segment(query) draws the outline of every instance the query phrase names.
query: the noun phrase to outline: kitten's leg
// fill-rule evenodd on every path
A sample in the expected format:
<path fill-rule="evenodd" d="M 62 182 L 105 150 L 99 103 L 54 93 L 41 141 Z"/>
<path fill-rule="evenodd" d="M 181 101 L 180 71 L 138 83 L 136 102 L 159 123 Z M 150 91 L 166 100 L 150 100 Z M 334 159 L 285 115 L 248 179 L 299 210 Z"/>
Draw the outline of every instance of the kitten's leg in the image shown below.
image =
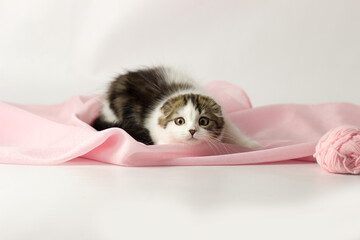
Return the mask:
<path fill-rule="evenodd" d="M 113 127 L 117 127 L 119 124 L 109 122 L 104 120 L 102 116 L 97 117 L 93 122 L 92 125 L 95 129 L 99 131 L 109 128 Z"/>
<path fill-rule="evenodd" d="M 239 145 L 252 149 L 260 148 L 262 146 L 256 141 L 251 139 L 240 131 L 231 121 L 227 116 L 224 116 L 225 124 L 224 132 L 222 140 L 222 142 L 227 143 Z"/>

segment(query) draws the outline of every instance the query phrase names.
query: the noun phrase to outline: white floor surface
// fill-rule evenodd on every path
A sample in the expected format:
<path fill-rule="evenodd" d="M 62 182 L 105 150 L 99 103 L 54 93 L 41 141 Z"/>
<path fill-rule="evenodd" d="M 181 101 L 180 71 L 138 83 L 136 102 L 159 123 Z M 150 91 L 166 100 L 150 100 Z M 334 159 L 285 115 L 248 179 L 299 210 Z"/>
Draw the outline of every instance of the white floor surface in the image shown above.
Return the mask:
<path fill-rule="evenodd" d="M 0 239 L 8 240 L 25 239 L 89 239 L 127 239 L 281 239 L 360 239 L 359 217 L 360 187 L 358 176 L 337 175 L 324 172 L 317 164 L 299 162 L 266 165 L 207 167 L 166 167 L 132 168 L 101 164 L 94 162 L 80 162 L 76 161 L 60 166 L 28 166 L 0 165 Z"/>

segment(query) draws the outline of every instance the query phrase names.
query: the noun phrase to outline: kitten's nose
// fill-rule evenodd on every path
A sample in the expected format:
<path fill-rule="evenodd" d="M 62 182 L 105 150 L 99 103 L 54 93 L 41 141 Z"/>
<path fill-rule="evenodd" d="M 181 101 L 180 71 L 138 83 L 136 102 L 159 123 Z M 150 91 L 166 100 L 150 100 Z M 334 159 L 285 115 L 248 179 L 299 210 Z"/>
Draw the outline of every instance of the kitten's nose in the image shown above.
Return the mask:
<path fill-rule="evenodd" d="M 195 135 L 196 130 L 194 129 L 190 129 L 189 131 L 193 137 L 194 133 Z"/>

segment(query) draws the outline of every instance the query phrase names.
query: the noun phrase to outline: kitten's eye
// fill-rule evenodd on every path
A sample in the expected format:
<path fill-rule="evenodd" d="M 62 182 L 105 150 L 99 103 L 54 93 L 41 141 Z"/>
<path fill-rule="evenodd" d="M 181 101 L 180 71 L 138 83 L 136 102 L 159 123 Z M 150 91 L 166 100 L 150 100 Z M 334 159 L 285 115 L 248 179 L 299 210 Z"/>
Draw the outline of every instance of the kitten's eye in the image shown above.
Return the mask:
<path fill-rule="evenodd" d="M 199 120 L 199 125 L 202 126 L 207 126 L 208 125 L 210 120 L 208 119 L 210 118 L 205 117 L 201 117 Z"/>
<path fill-rule="evenodd" d="M 183 125 L 185 123 L 185 119 L 181 117 L 177 117 L 179 118 L 174 119 L 175 124 L 178 125 Z"/>

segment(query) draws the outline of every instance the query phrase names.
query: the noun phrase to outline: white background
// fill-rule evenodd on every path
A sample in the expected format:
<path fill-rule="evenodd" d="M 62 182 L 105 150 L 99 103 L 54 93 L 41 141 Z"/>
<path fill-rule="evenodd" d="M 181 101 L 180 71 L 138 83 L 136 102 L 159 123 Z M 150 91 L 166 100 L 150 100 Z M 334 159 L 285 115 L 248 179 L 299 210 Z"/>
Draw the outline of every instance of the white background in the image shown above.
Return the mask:
<path fill-rule="evenodd" d="M 143 66 L 163 64 L 182 69 L 204 84 L 213 80 L 226 80 L 240 85 L 249 95 L 255 106 L 282 103 L 309 103 L 343 101 L 360 104 L 360 1 L 354 0 L 249 1 L 196 1 L 134 0 L 130 1 L 78 0 L 57 1 L 53 0 L 0 0 L 0 100 L 28 104 L 52 104 L 61 102 L 73 95 L 88 95 L 101 93 L 112 78 L 125 70 Z M 256 239 L 360 239 L 359 218 L 360 187 L 359 177 L 328 174 L 314 164 L 285 164 L 221 167 L 195 167 L 129 168 L 85 162 L 73 162 L 66 165 L 49 167 L 0 165 L 0 239 Z"/>

